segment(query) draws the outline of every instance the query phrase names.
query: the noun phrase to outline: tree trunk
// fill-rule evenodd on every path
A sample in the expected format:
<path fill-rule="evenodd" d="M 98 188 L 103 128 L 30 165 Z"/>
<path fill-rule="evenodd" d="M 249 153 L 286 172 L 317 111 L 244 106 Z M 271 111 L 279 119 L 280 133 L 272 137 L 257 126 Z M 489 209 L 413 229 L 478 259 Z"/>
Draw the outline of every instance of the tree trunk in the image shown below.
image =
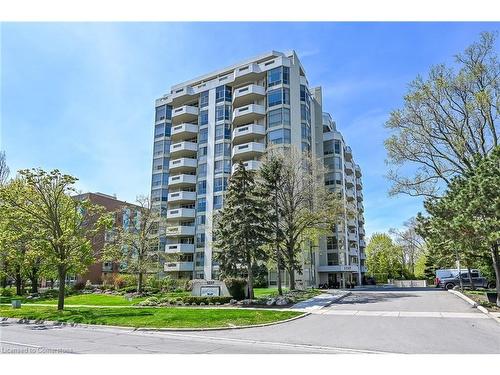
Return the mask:
<path fill-rule="evenodd" d="M 64 308 L 65 288 L 66 275 L 66 271 L 64 267 L 59 267 L 58 270 L 59 285 L 58 294 L 58 310 L 63 310 Z"/>
<path fill-rule="evenodd" d="M 495 271 L 496 279 L 496 285 L 497 299 L 496 303 L 499 308 L 500 306 L 500 258 L 498 246 L 498 242 L 491 246 L 491 253 L 493 262 L 493 266 Z"/>
<path fill-rule="evenodd" d="M 278 263 L 277 272 L 277 277 L 278 291 L 278 295 L 282 296 L 283 294 L 282 285 L 282 281 L 280 265 Z"/>
<path fill-rule="evenodd" d="M 289 271 L 290 283 L 290 290 L 295 290 L 295 270 L 292 268 L 287 271 Z"/>
<path fill-rule="evenodd" d="M 139 271 L 138 276 L 137 291 L 138 293 L 142 293 L 143 285 L 143 273 Z"/>
<path fill-rule="evenodd" d="M 38 293 L 38 277 L 37 272 L 30 277 L 32 289 L 31 287 L 31 293 Z"/>
<path fill-rule="evenodd" d="M 475 287 L 473 279 L 471 273 L 471 269 L 468 265 L 467 269 L 468 271 L 468 276 L 471 289 L 471 290 L 475 290 Z"/>
<path fill-rule="evenodd" d="M 247 265 L 248 277 L 248 298 L 250 299 L 254 299 L 253 284 L 253 274 L 252 270 L 251 261 L 249 261 Z"/>
<path fill-rule="evenodd" d="M 22 281 L 23 281 L 20 273 L 19 270 L 17 270 L 15 276 L 16 291 L 16 295 L 21 296 L 23 295 L 23 288 Z"/>
<path fill-rule="evenodd" d="M 3 276 L 1 280 L 1 285 L 3 289 L 4 287 L 4 290 L 7 286 L 7 277 L 5 276 Z"/>

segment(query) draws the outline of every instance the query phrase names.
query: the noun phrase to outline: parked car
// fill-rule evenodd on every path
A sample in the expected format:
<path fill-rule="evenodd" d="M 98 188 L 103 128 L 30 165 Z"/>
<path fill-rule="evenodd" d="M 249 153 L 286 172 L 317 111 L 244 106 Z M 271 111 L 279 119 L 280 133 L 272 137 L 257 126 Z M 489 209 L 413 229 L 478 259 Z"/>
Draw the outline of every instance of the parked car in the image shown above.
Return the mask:
<path fill-rule="evenodd" d="M 467 270 L 461 271 L 459 276 L 458 270 L 454 269 L 448 269 L 444 270 L 436 270 L 436 286 L 441 288 L 448 289 L 452 289 L 456 286 L 460 286 L 460 277 L 462 280 L 462 285 L 465 287 L 471 287 L 471 283 L 468 272 Z M 471 275 L 472 281 L 475 287 L 482 288 L 495 288 L 495 282 L 487 279 L 481 275 L 480 271 L 476 269 L 471 269 Z"/>

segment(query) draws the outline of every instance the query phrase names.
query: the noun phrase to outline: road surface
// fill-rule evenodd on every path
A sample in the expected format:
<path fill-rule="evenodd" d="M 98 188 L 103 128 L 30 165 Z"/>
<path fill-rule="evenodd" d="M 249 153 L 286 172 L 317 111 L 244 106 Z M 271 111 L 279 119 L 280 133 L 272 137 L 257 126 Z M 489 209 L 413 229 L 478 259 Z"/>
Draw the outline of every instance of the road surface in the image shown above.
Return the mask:
<path fill-rule="evenodd" d="M 0 326 L 0 347 L 2 353 L 217 353 L 414 353 L 500 353 L 500 324 L 472 307 L 466 302 L 446 291 L 430 289 L 373 289 L 355 290 L 351 295 L 327 307 L 313 311 L 312 315 L 287 323 L 264 327 L 233 330 L 193 332 L 141 332 L 128 329 L 72 327 L 61 327 L 7 323 Z"/>

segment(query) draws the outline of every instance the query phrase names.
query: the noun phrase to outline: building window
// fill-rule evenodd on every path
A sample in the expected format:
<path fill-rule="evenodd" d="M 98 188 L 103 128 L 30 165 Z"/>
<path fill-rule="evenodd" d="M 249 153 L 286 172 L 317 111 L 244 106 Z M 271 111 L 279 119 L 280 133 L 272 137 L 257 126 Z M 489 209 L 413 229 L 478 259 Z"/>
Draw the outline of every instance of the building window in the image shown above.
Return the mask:
<path fill-rule="evenodd" d="M 201 180 L 203 181 L 198 181 L 197 188 L 197 193 L 201 195 L 202 194 L 206 194 L 206 180 Z"/>
<path fill-rule="evenodd" d="M 327 253 L 327 265 L 330 266 L 334 266 L 339 265 L 339 254 L 337 253 Z"/>
<path fill-rule="evenodd" d="M 271 144 L 290 144 L 291 138 L 291 134 L 290 129 L 279 129 L 271 131 L 267 134 L 268 139 L 268 143 Z"/>
<path fill-rule="evenodd" d="M 202 212 L 206 211 L 206 198 L 202 197 L 197 199 L 197 210 L 198 212 Z"/>
<path fill-rule="evenodd" d="M 198 143 L 206 143 L 208 140 L 208 129 L 206 128 L 199 130 L 199 136 Z"/>
<path fill-rule="evenodd" d="M 207 155 L 207 146 L 203 146 L 198 148 L 198 157 L 202 157 Z"/>
<path fill-rule="evenodd" d="M 231 105 L 219 105 L 217 106 L 216 107 L 216 121 L 229 120 L 230 120 Z"/>
<path fill-rule="evenodd" d="M 209 102 L 209 92 L 207 91 L 205 91 L 200 94 L 200 96 L 199 107 L 202 108 L 208 106 Z"/>
<path fill-rule="evenodd" d="M 323 143 L 323 151 L 324 155 L 330 155 L 334 153 L 334 141 L 332 140 L 328 140 Z"/>
<path fill-rule="evenodd" d="M 153 161 L 153 171 L 156 171 L 168 169 L 169 163 L 169 158 L 155 158 Z"/>
<path fill-rule="evenodd" d="M 221 195 L 217 195 L 213 197 L 213 209 L 218 209 L 222 208 L 223 200 L 223 196 Z"/>
<path fill-rule="evenodd" d="M 336 154 L 340 155 L 341 151 L 341 144 L 340 140 L 335 140 L 335 154 Z"/>
<path fill-rule="evenodd" d="M 288 88 L 281 88 L 283 89 L 278 89 L 269 91 L 267 95 L 268 105 L 268 107 L 270 107 L 281 104 L 290 104 L 290 92 Z"/>
<path fill-rule="evenodd" d="M 207 164 L 205 163 L 203 163 L 198 165 L 198 169 L 197 173 L 199 179 L 200 178 L 206 177 L 207 173 Z"/>
<path fill-rule="evenodd" d="M 289 68 L 287 67 L 281 66 L 283 67 L 279 67 L 269 70 L 267 75 L 267 79 L 268 87 L 271 87 L 282 83 L 285 84 L 289 84 Z"/>
<path fill-rule="evenodd" d="M 310 140 L 311 136 L 311 130 L 309 125 L 304 123 L 302 124 L 301 125 L 301 136 L 303 140 Z"/>
<path fill-rule="evenodd" d="M 338 249 L 338 246 L 337 237 L 333 236 L 331 237 L 327 237 L 327 250 L 334 250 Z"/>
<path fill-rule="evenodd" d="M 305 103 L 307 95 L 306 92 L 307 89 L 306 88 L 304 85 L 300 85 L 300 101 L 304 101 Z"/>
<path fill-rule="evenodd" d="M 200 253 L 196 253 L 195 256 L 196 267 L 200 267 L 204 266 L 204 253 L 202 252 L 198 252 Z M 197 278 L 203 278 L 203 274 L 202 272 L 200 276 L 197 272 Z"/>
<path fill-rule="evenodd" d="M 302 142 L 301 144 L 301 148 L 302 152 L 310 153 L 309 152 L 311 151 L 311 147 L 309 143 L 307 142 Z"/>
<path fill-rule="evenodd" d="M 196 236 L 196 246 L 199 247 L 204 247 L 205 243 L 205 233 L 197 233 Z"/>
<path fill-rule="evenodd" d="M 214 179 L 214 192 L 224 191 L 226 189 L 227 185 L 227 177 L 217 177 L 215 178 Z"/>
<path fill-rule="evenodd" d="M 165 136 L 165 124 L 163 123 L 161 124 L 159 124 L 155 125 L 155 138 L 160 138 Z"/>
<path fill-rule="evenodd" d="M 335 156 L 335 168 L 338 169 L 342 169 L 341 158 L 339 156 Z"/>
<path fill-rule="evenodd" d="M 168 186 L 168 173 L 161 173 L 157 174 L 153 174 L 152 177 L 152 188 L 158 187 L 162 185 L 166 186 L 167 184 Z"/>
<path fill-rule="evenodd" d="M 215 139 L 218 140 L 225 139 L 230 140 L 231 138 L 231 125 L 229 124 L 218 124 L 220 125 L 216 125 L 215 132 Z"/>
<path fill-rule="evenodd" d="M 290 109 L 286 108 L 280 108 L 273 110 L 269 111 L 267 115 L 268 121 L 268 127 L 273 127 L 281 125 L 290 125 Z"/>
<path fill-rule="evenodd" d="M 208 124 L 208 110 L 204 110 L 199 112 L 199 117 L 198 123 L 200 126 Z"/>
<path fill-rule="evenodd" d="M 216 103 L 224 102 L 226 101 L 231 102 L 232 98 L 231 92 L 231 88 L 227 86 L 223 85 L 216 88 Z"/>
<path fill-rule="evenodd" d="M 167 119 L 171 119 L 171 107 L 166 105 L 161 105 L 163 106 L 156 107 L 155 120 L 156 122 Z"/>
<path fill-rule="evenodd" d="M 215 144 L 215 154 L 214 152 L 215 157 L 225 156 L 229 156 L 230 154 L 230 144 L 228 143 L 217 143 L 219 144 Z"/>
<path fill-rule="evenodd" d="M 196 224 L 199 225 L 205 225 L 206 221 L 206 215 L 198 215 L 196 218 Z"/>

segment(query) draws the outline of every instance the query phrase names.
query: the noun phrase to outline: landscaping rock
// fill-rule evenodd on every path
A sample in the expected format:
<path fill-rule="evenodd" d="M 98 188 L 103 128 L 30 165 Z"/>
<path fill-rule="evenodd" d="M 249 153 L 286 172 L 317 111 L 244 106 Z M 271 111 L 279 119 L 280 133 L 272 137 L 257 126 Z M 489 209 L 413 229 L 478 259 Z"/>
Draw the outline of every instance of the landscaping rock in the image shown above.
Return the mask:
<path fill-rule="evenodd" d="M 235 299 L 231 299 L 229 303 L 232 305 L 236 304 L 239 302 Z"/>
<path fill-rule="evenodd" d="M 266 305 L 268 306 L 272 306 L 276 304 L 276 298 L 271 298 L 267 300 Z"/>
<path fill-rule="evenodd" d="M 286 297 L 278 297 L 275 302 L 276 306 L 282 306 L 286 305 L 290 303 L 288 298 Z"/>

